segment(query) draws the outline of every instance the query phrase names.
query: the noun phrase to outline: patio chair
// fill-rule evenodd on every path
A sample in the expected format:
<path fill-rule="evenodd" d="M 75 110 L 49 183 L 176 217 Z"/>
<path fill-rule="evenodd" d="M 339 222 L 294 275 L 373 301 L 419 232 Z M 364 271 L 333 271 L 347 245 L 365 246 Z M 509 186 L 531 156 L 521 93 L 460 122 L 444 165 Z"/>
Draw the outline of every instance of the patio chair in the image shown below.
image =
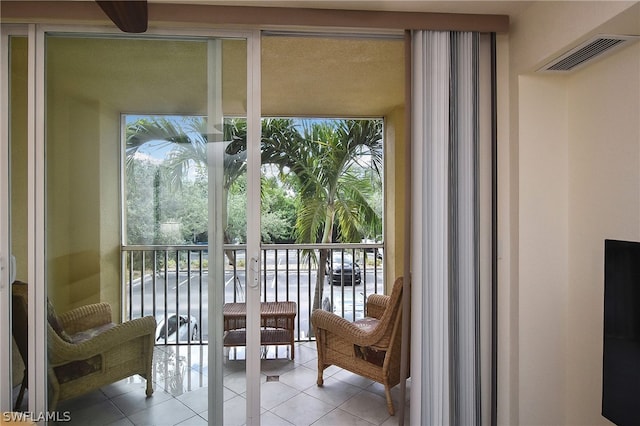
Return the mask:
<path fill-rule="evenodd" d="M 83 306 L 57 316 L 52 305 L 48 301 L 48 367 L 49 389 L 49 410 L 55 410 L 59 401 L 72 398 L 133 375 L 138 374 L 146 379 L 146 395 L 150 397 L 153 392 L 152 380 L 152 362 L 156 325 L 155 317 L 150 316 L 136 319 L 119 324 L 112 323 L 111 308 L 108 303 L 100 303 Z M 14 308 L 13 331 L 15 338 L 24 342 L 27 330 L 27 283 L 15 282 L 13 286 L 13 304 Z M 26 382 L 26 371 L 16 406 L 20 405 Z M 20 351 L 26 366 L 27 347 L 23 347 Z"/>
<path fill-rule="evenodd" d="M 323 386 L 323 372 L 327 367 L 334 365 L 375 381 L 384 384 L 388 411 L 393 416 L 395 411 L 389 390 L 400 382 L 400 358 L 403 278 L 398 278 L 395 282 L 390 296 L 374 294 L 367 297 L 365 318 L 351 322 L 333 313 L 318 309 L 312 313 L 311 321 L 315 332 L 318 358 L 318 369 L 317 386 Z"/>

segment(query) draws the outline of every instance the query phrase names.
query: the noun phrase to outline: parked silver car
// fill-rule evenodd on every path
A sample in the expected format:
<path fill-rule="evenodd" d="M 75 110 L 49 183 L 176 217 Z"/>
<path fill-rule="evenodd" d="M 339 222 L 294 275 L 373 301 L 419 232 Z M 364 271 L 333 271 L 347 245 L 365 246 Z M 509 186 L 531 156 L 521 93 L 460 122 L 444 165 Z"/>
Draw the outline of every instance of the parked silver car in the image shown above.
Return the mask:
<path fill-rule="evenodd" d="M 158 323 L 156 330 L 156 342 L 167 343 L 175 343 L 192 341 L 197 341 L 199 334 L 199 328 L 197 319 L 193 316 L 170 314 L 167 318 L 165 327 L 165 320 L 163 316 Z"/>

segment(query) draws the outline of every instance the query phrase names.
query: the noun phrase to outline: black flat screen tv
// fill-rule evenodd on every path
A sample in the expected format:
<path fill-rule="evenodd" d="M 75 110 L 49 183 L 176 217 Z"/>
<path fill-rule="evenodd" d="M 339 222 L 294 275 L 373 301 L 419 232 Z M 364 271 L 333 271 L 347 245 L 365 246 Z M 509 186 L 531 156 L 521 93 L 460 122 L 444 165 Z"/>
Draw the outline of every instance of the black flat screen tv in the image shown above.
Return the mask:
<path fill-rule="evenodd" d="M 604 323 L 602 409 L 602 415 L 617 425 L 640 425 L 640 242 L 605 240 L 604 271 Z"/>

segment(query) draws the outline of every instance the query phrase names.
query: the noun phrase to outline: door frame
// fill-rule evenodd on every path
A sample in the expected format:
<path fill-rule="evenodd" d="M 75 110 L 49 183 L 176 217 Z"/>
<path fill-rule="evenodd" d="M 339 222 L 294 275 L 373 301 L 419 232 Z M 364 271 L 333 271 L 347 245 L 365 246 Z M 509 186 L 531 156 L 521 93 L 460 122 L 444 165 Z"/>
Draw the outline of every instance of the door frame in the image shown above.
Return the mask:
<path fill-rule="evenodd" d="M 11 202 L 10 133 L 9 94 L 11 70 L 10 51 L 10 37 L 28 37 L 28 26 L 19 24 L 11 25 L 3 24 L 0 30 L 0 51 L 3 56 L 0 60 L 0 199 L 0 205 L 5 207 L 0 209 L 0 342 L 4 342 L 3 347 L 12 348 L 10 274 L 11 262 L 10 257 L 12 251 L 11 247 L 10 218 Z M 4 412 L 11 411 L 13 407 L 12 400 L 12 350 L 7 351 L 0 351 L 0 384 L 9 384 L 9 386 L 0 386 L 0 411 Z"/>

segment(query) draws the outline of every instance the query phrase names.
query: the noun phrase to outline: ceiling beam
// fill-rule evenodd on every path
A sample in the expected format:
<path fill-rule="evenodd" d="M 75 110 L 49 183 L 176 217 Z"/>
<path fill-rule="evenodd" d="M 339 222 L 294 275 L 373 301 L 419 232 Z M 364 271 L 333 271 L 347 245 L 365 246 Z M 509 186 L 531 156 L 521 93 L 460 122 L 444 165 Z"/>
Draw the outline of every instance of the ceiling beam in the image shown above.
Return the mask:
<path fill-rule="evenodd" d="M 219 25 L 243 25 L 264 28 L 300 26 L 305 27 L 354 28 L 407 30 L 408 29 L 494 32 L 507 32 L 509 28 L 509 17 L 504 15 L 462 14 L 419 12 L 405 12 L 298 8 L 200 5 L 192 4 L 149 3 L 149 26 L 160 24 Z M 0 4 L 0 14 L 3 22 L 40 23 L 106 23 L 105 16 L 94 1 L 14 1 L 2 0 Z"/>

